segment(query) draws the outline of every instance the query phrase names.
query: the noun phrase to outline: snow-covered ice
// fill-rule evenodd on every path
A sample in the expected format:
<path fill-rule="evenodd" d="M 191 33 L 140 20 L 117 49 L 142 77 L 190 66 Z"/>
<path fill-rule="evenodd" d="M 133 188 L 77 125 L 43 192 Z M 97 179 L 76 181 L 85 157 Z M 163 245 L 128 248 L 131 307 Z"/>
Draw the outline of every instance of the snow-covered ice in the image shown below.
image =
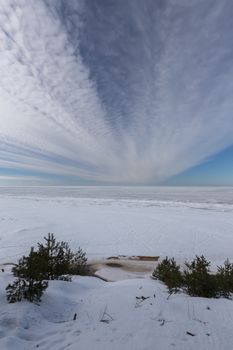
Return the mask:
<path fill-rule="evenodd" d="M 145 255 L 174 256 L 179 262 L 202 253 L 216 265 L 223 262 L 226 256 L 233 260 L 233 188 L 135 188 L 111 188 L 106 187 L 80 188 L 51 188 L 0 188 L 0 263 L 9 262 L 14 262 L 33 245 L 49 232 L 54 232 L 57 238 L 68 241 L 74 249 L 80 245 L 87 253 L 89 258 L 95 258 L 121 254 L 130 255 Z"/>

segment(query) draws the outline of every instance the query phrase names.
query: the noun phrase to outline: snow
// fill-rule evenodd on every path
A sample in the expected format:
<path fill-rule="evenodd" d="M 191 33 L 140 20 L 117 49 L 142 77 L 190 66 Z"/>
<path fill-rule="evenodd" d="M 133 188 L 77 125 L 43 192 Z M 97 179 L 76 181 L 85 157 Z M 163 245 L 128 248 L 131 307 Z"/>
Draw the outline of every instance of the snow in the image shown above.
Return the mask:
<path fill-rule="evenodd" d="M 99 350 L 110 349 L 133 350 L 172 349 L 227 350 L 231 349 L 233 342 L 232 324 L 233 314 L 233 301 L 224 299 L 191 298 L 184 294 L 172 295 L 169 299 L 166 289 L 162 283 L 151 279 L 134 279 L 115 282 L 105 282 L 93 277 L 76 277 L 73 282 L 51 281 L 40 305 L 23 302 L 16 304 L 7 304 L 5 298 L 4 285 L 12 279 L 11 274 L 3 273 L 1 277 L 1 285 L 0 298 L 1 302 L 0 335 L 0 349 L 28 350 L 34 349 L 61 350 L 92 349 Z M 73 320 L 75 312 L 78 319 Z M 149 299 L 142 300 L 141 296 Z M 188 335 L 187 332 L 195 335 Z"/>
<path fill-rule="evenodd" d="M 233 189 L 218 188 L 214 189 L 149 189 L 145 188 L 133 189 L 93 188 L 75 189 L 37 188 L 29 189 L 17 188 L 0 189 L 0 264 L 14 263 L 49 232 L 54 232 L 58 239 L 68 241 L 73 250 L 80 246 L 86 251 L 89 259 L 96 260 L 118 255 L 128 255 L 173 256 L 181 263 L 197 254 L 204 254 L 212 263 L 214 268 L 228 257 L 233 261 Z M 51 281 L 39 305 L 23 302 L 15 304 L 7 304 L 4 287 L 14 278 L 10 272 L 10 265 L 2 265 L 6 272 L 0 272 L 0 349 L 20 350 L 35 349 L 74 350 L 79 349 L 94 350 L 132 350 L 172 349 L 187 350 L 228 350 L 232 348 L 233 340 L 232 326 L 233 316 L 233 300 L 193 298 L 183 294 L 172 295 L 169 299 L 165 285 L 150 278 L 149 273 L 129 272 L 119 268 L 111 269 L 102 268 L 100 274 L 116 282 L 106 282 L 93 277 L 75 277 L 73 282 Z M 76 312 L 78 319 L 72 320 Z M 100 320 L 104 317 L 105 323 Z M 142 296 L 148 299 L 142 300 Z"/>
<path fill-rule="evenodd" d="M 96 272 L 95 275 L 99 276 L 102 278 L 107 280 L 108 281 L 112 281 L 125 280 L 135 278 L 141 278 L 150 277 L 151 273 L 146 275 L 145 273 L 141 272 L 132 272 L 124 271 L 123 269 L 119 268 L 102 268 Z"/>
<path fill-rule="evenodd" d="M 49 232 L 54 232 L 57 238 L 68 241 L 75 250 L 80 245 L 87 253 L 90 259 L 106 257 L 113 255 L 146 255 L 173 256 L 180 262 L 192 258 L 197 254 L 203 254 L 216 265 L 221 263 L 228 257 L 233 260 L 233 189 L 210 189 L 190 190 L 189 195 L 182 189 L 178 196 L 178 190 L 171 190 L 171 195 L 166 188 L 162 197 L 162 190 L 151 190 L 137 189 L 126 192 L 124 197 L 120 190 L 109 190 L 103 189 L 103 199 L 101 189 L 86 190 L 82 193 L 73 190 L 73 198 L 71 189 L 57 190 L 58 197 L 55 196 L 55 189 L 49 187 L 46 194 L 42 188 L 25 189 L 25 197 L 22 193 L 23 189 L 12 189 L 7 190 L 0 189 L 0 263 L 17 261 L 20 256 L 25 253 Z M 90 198 L 80 198 L 84 195 Z M 155 192 L 158 191 L 158 200 Z M 96 198 L 92 198 L 94 192 Z M 176 196 L 171 200 L 172 195 Z"/>

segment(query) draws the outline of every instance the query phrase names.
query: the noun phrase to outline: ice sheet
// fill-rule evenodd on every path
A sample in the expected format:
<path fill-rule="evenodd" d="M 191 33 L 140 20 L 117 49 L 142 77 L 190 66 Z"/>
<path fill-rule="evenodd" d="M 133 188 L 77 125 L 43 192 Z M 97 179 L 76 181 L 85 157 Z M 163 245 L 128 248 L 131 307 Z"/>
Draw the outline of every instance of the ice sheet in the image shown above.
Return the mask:
<path fill-rule="evenodd" d="M 70 188 L 1 188 L 0 195 L 0 263 L 7 262 L 14 262 L 33 245 L 40 240 L 49 232 L 54 232 L 58 239 L 67 240 L 75 250 L 80 245 L 87 253 L 89 257 L 95 258 L 121 254 L 130 255 L 147 255 L 172 256 L 181 261 L 192 257 L 196 254 L 205 254 L 215 265 L 222 262 L 227 257 L 233 260 L 233 219 L 232 188 L 134 188 L 109 188 L 102 187 Z"/>

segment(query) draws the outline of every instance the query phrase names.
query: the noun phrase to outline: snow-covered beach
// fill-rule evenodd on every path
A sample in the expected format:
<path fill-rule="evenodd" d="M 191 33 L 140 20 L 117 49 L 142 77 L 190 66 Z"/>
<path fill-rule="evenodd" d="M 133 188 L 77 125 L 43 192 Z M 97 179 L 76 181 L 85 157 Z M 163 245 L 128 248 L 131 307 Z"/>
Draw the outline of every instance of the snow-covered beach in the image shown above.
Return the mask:
<path fill-rule="evenodd" d="M 215 265 L 223 262 L 227 256 L 233 260 L 233 188 L 207 188 L 141 187 L 135 188 L 99 187 L 55 187 L 7 188 L 1 187 L 0 192 L 0 263 L 15 262 L 21 255 L 25 253 L 49 232 L 54 232 L 58 239 L 68 241 L 75 250 L 79 245 L 87 252 L 88 258 L 93 259 L 107 257 L 113 255 L 146 255 L 173 256 L 181 262 L 198 254 L 203 254 Z"/>
<path fill-rule="evenodd" d="M 0 263 L 14 263 L 49 232 L 54 232 L 58 240 L 66 240 L 74 250 L 80 246 L 87 252 L 88 259 L 97 261 L 110 256 L 123 255 L 144 255 L 173 256 L 181 263 L 197 254 L 203 254 L 211 261 L 213 268 L 228 257 L 233 261 L 233 188 L 124 188 L 50 188 L 0 188 Z M 5 287 L 13 278 L 6 265 L 5 272 L 0 274 L 0 349 L 25 350 L 37 349 L 62 350 L 69 349 L 96 350 L 100 349 L 145 350 L 159 349 L 208 350 L 230 350 L 233 343 L 232 331 L 233 305 L 232 300 L 220 299 L 193 298 L 184 294 L 172 295 L 169 299 L 165 286 L 158 281 L 150 279 L 148 273 L 128 280 L 121 280 L 121 273 L 115 276 L 120 281 L 112 282 L 105 282 L 93 277 L 75 277 L 73 282 L 51 281 L 40 306 L 27 302 L 7 304 L 5 293 Z M 76 312 L 78 319 L 72 320 Z"/>

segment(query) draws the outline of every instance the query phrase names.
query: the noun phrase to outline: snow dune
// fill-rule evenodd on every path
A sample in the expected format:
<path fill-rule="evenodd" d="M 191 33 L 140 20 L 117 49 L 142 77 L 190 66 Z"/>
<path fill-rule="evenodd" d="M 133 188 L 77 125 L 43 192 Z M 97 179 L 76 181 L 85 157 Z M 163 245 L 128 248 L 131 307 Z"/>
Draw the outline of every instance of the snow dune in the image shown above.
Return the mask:
<path fill-rule="evenodd" d="M 97 350 L 131 350 L 173 349 L 184 350 L 228 350 L 232 348 L 233 340 L 232 326 L 233 314 L 233 302 L 225 299 L 218 299 L 192 298 L 183 294 L 173 295 L 168 299 L 166 289 L 160 282 L 149 279 L 138 279 L 108 283 L 92 277 L 78 277 L 72 282 L 54 281 L 50 282 L 49 287 L 44 296 L 40 306 L 24 302 L 8 305 L 5 300 L 4 285 L 13 278 L 9 273 L 1 274 L 1 285 L 0 298 L 1 302 L 0 335 L 0 349 L 5 350 L 30 350 L 34 349 L 49 350 L 74 350 L 78 349 Z M 78 319 L 73 320 L 75 312 Z"/>

